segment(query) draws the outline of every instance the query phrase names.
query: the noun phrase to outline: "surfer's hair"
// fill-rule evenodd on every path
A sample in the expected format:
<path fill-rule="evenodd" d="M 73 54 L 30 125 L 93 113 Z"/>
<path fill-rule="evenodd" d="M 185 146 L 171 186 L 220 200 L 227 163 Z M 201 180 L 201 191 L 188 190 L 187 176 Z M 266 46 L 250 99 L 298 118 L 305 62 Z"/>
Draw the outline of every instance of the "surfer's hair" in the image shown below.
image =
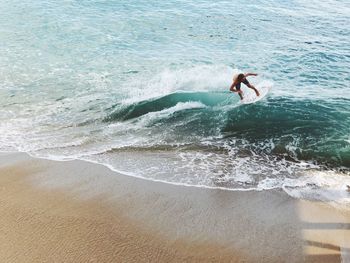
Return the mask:
<path fill-rule="evenodd" d="M 240 83 L 244 78 L 246 76 L 242 73 L 238 75 L 237 79 Z"/>

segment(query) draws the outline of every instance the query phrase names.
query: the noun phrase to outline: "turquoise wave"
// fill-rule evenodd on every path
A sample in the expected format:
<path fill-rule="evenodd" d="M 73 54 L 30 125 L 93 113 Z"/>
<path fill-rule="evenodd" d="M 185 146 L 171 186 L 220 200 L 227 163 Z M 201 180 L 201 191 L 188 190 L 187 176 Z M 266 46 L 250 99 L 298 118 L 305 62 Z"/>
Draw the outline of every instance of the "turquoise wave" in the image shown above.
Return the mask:
<path fill-rule="evenodd" d="M 162 134 L 166 142 L 176 137 L 178 143 L 195 143 L 210 137 L 214 137 L 221 141 L 238 140 L 242 142 L 240 147 L 248 149 L 257 153 L 265 153 L 296 161 L 309 161 L 329 167 L 345 167 L 350 168 L 350 145 L 349 138 L 350 114 L 348 110 L 349 100 L 345 99 L 333 99 L 328 101 L 320 100 L 300 99 L 281 97 L 271 97 L 250 105 L 240 104 L 237 96 L 227 93 L 203 92 L 177 92 L 165 96 L 138 102 L 126 105 L 116 104 L 104 120 L 106 122 L 141 122 L 149 113 L 159 113 L 159 118 L 138 127 L 139 132 L 146 128 L 151 129 L 153 134 Z M 197 102 L 207 106 L 199 108 L 186 108 L 167 114 L 160 114 L 168 109 L 174 107 L 180 103 Z"/>
<path fill-rule="evenodd" d="M 115 105 L 109 109 L 113 109 L 113 112 L 108 115 L 104 120 L 107 121 L 123 121 L 139 117 L 148 113 L 153 112 L 161 111 L 171 107 L 175 106 L 179 103 L 189 102 L 194 101 L 202 103 L 207 106 L 222 106 L 239 102 L 238 101 L 238 98 L 235 98 L 227 92 L 201 92 L 178 92 L 159 97 L 124 105 L 120 103 Z"/>
<path fill-rule="evenodd" d="M 349 101 L 345 99 L 326 101 L 310 100 L 306 99 L 300 100 L 296 100 L 285 98 L 270 98 L 266 102 L 232 109 L 228 114 L 228 120 L 223 130 L 227 137 L 233 137 L 248 140 L 251 142 L 261 142 L 268 141 L 273 142 L 273 146 L 268 150 L 273 154 L 281 154 L 290 155 L 299 160 L 311 160 L 331 166 L 341 166 L 350 167 L 350 145 L 349 138 L 350 116 L 348 109 Z"/>

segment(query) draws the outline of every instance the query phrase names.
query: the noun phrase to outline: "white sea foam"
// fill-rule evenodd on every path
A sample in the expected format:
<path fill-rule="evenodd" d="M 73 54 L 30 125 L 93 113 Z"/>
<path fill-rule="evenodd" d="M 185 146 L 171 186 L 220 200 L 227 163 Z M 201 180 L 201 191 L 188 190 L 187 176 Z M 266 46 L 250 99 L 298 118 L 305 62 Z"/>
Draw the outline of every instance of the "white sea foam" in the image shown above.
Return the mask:
<path fill-rule="evenodd" d="M 282 188 L 290 195 L 296 198 L 301 198 L 314 200 L 318 200 L 326 202 L 331 202 L 337 204 L 349 206 L 350 202 L 350 193 L 347 186 L 350 185 L 350 175 L 340 173 L 333 171 L 328 171 L 310 170 L 308 171 L 304 171 L 302 176 L 295 179 L 285 179 L 283 183 Z"/>
<path fill-rule="evenodd" d="M 159 111 L 147 113 L 146 115 L 139 117 L 140 121 L 136 122 L 138 126 L 144 126 L 150 122 L 153 121 L 169 117 L 170 116 L 177 112 L 178 112 L 191 109 L 197 109 L 204 108 L 207 106 L 202 103 L 194 101 L 189 101 L 191 102 L 180 102 L 175 105 L 175 106 Z"/>
<path fill-rule="evenodd" d="M 232 81 L 233 74 L 238 72 L 238 70 L 224 65 L 202 65 L 193 67 L 172 70 L 168 69 L 163 71 L 150 79 L 137 79 L 134 83 L 128 84 L 134 87 L 134 89 L 130 90 L 128 98 L 123 103 L 128 104 L 162 96 L 178 91 L 228 91 Z"/>

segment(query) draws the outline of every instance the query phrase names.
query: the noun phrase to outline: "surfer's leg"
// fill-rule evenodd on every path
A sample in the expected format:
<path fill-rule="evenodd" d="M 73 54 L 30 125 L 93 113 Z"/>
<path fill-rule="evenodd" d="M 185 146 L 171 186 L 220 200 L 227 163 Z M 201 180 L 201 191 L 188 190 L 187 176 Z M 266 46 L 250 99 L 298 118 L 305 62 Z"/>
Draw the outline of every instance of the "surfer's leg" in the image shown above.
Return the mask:
<path fill-rule="evenodd" d="M 240 95 L 241 100 L 243 100 L 243 97 L 241 89 L 240 91 L 241 85 L 241 83 L 238 83 L 236 86 L 236 90 L 237 90 L 239 97 Z"/>
<path fill-rule="evenodd" d="M 250 89 L 251 87 L 255 92 L 257 96 L 260 96 L 260 94 L 258 90 L 253 86 L 251 85 Z"/>
<path fill-rule="evenodd" d="M 260 96 L 260 94 L 258 90 L 251 84 L 246 80 L 243 82 L 245 85 L 248 85 L 246 86 L 254 90 L 257 96 Z"/>

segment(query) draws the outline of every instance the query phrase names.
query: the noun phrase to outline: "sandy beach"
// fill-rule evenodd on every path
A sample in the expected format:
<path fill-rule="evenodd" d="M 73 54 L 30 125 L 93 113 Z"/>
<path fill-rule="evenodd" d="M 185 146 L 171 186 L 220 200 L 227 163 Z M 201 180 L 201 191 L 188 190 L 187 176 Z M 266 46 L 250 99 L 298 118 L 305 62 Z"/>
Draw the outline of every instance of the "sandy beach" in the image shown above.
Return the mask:
<path fill-rule="evenodd" d="M 71 161 L 61 162 L 32 158 L 25 154 L 13 153 L 0 154 L 0 257 L 2 262 L 350 262 L 350 213 L 324 203 L 296 200 L 279 191 L 241 192 L 185 187 L 155 182 L 125 176 L 114 172 L 103 166 L 82 161 Z"/>

